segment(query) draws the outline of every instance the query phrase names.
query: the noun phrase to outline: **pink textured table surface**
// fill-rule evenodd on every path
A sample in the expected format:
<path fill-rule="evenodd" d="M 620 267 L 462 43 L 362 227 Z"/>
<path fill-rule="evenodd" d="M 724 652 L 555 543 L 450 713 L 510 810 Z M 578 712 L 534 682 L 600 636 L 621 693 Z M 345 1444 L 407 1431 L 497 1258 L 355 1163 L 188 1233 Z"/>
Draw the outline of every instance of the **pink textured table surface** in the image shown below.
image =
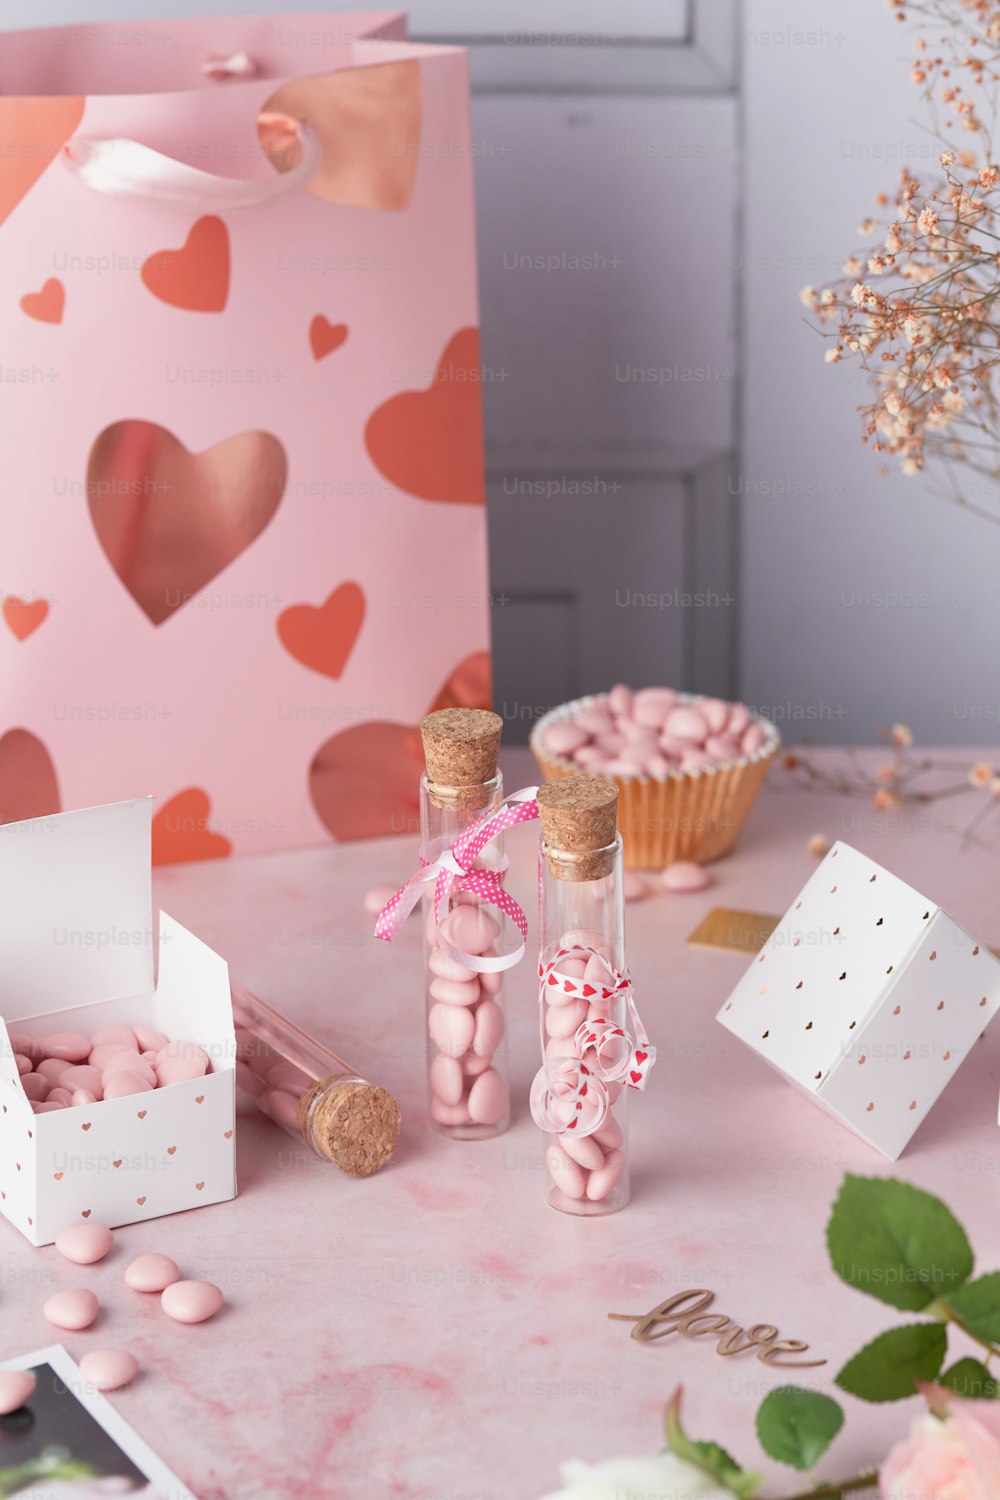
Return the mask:
<path fill-rule="evenodd" d="M 661 1053 L 651 1089 L 631 1107 L 633 1199 L 626 1212 L 602 1220 L 572 1220 L 544 1203 L 541 1142 L 525 1108 L 538 1045 L 530 961 L 508 983 L 515 1122 L 505 1138 L 476 1144 L 440 1142 L 424 1128 L 422 998 L 416 922 L 392 948 L 372 941 L 361 901 L 368 886 L 412 871 L 415 842 L 407 838 L 167 869 L 156 880 L 158 902 L 229 958 L 233 972 L 398 1095 L 405 1127 L 395 1162 L 372 1180 L 350 1181 L 262 1119 L 241 1120 L 237 1201 L 123 1230 L 109 1260 L 81 1273 L 50 1249 L 34 1251 L 3 1223 L 0 1298 L 4 1357 L 53 1341 L 39 1308 L 53 1287 L 87 1282 L 105 1299 L 99 1333 L 63 1336 L 72 1354 L 127 1341 L 145 1373 L 113 1402 L 204 1500 L 374 1500 L 531 1500 L 556 1486 L 558 1460 L 655 1451 L 665 1397 L 683 1380 L 689 1430 L 722 1441 L 749 1465 L 760 1460 L 751 1420 L 763 1393 L 786 1379 L 747 1356 L 718 1360 L 709 1341 L 636 1345 L 608 1311 L 643 1312 L 674 1292 L 701 1285 L 717 1290 L 717 1308 L 741 1323 L 772 1322 L 830 1362 L 800 1382 L 827 1386 L 844 1358 L 898 1318 L 892 1309 L 841 1286 L 828 1267 L 822 1231 L 842 1173 L 896 1174 L 945 1196 L 966 1223 L 986 1270 L 1000 1263 L 999 1029 L 983 1041 L 895 1168 L 796 1093 L 715 1024 L 714 1015 L 747 959 L 686 948 L 685 937 L 712 905 L 781 912 L 816 865 L 805 844 L 814 831 L 848 840 L 932 896 L 986 942 L 1000 941 L 997 854 L 961 847 L 947 820 L 966 821 L 972 798 L 915 813 L 877 814 L 863 802 L 789 791 L 783 773 L 773 773 L 736 854 L 714 868 L 714 887 L 693 897 L 659 895 L 628 908 L 629 955 L 644 1017 Z M 214 1325 L 180 1328 L 124 1292 L 120 1276 L 129 1256 L 158 1249 L 225 1289 L 229 1306 Z M 873 1409 L 845 1396 L 848 1421 L 829 1458 L 839 1476 L 875 1457 L 907 1426 L 917 1402 Z M 532 900 L 535 835 L 528 827 L 511 836 L 512 886 Z M 524 751 L 508 757 L 508 786 L 532 778 Z M 789 1489 L 787 1469 L 772 1488 Z"/>

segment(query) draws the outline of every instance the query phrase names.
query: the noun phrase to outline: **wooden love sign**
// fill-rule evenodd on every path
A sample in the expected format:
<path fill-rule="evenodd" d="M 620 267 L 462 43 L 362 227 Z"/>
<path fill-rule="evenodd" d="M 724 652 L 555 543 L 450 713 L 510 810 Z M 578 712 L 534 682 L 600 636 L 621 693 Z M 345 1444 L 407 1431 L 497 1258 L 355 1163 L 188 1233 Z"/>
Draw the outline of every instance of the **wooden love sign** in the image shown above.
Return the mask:
<path fill-rule="evenodd" d="M 756 1324 L 745 1330 L 724 1314 L 707 1314 L 705 1310 L 714 1303 L 715 1293 L 705 1289 L 693 1289 L 671 1297 L 644 1315 L 608 1314 L 609 1319 L 633 1322 L 631 1337 L 642 1342 L 649 1342 L 676 1333 L 692 1339 L 718 1334 L 717 1355 L 726 1357 L 756 1349 L 758 1360 L 775 1368 L 807 1368 L 825 1365 L 826 1360 L 805 1361 L 779 1358 L 779 1356 L 806 1352 L 810 1346 L 799 1339 L 779 1339 L 779 1330 L 774 1325 Z M 692 1299 L 696 1299 L 692 1306 L 684 1307 Z"/>

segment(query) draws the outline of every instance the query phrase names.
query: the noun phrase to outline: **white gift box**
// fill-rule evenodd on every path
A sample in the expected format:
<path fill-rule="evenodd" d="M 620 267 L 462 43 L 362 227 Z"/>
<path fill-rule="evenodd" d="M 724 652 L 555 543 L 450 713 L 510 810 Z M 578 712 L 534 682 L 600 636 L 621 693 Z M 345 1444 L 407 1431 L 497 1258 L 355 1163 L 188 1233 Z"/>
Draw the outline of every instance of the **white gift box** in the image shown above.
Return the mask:
<path fill-rule="evenodd" d="M 782 1074 L 853 1131 L 895 1161 L 1000 1006 L 1000 965 L 992 954 L 937 905 L 849 845 L 839 841 L 821 863 L 718 1013 L 718 1020 Z"/>
<path fill-rule="evenodd" d="M 159 912 L 158 960 L 154 979 L 150 842 L 152 799 L 142 799 L 1 826 L 0 841 L 0 1211 L 35 1245 L 49 1244 L 63 1227 L 88 1220 L 115 1227 L 235 1197 L 235 1042 L 227 962 L 167 915 Z M 12 1030 L 38 1036 L 59 1031 L 92 1032 L 113 1023 L 150 1025 L 170 1038 L 195 1042 L 208 1054 L 212 1070 L 201 1078 L 114 1100 L 35 1114 L 20 1085 L 8 1032 Z"/>

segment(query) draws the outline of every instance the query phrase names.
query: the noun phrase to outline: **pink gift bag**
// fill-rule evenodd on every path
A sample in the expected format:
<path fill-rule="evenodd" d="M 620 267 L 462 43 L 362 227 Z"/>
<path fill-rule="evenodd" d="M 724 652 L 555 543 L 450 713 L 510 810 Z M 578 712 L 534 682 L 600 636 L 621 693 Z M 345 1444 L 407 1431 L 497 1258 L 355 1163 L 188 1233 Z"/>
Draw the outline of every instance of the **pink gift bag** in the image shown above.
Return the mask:
<path fill-rule="evenodd" d="M 432 707 L 486 703 L 489 679 L 481 398 L 467 61 L 462 49 L 409 44 L 399 11 L 110 23 L 7 34 L 0 63 L 0 360 L 5 496 L 0 515 L 0 822 L 155 793 L 154 854 L 159 863 L 410 829 L 420 758 L 416 721 Z"/>

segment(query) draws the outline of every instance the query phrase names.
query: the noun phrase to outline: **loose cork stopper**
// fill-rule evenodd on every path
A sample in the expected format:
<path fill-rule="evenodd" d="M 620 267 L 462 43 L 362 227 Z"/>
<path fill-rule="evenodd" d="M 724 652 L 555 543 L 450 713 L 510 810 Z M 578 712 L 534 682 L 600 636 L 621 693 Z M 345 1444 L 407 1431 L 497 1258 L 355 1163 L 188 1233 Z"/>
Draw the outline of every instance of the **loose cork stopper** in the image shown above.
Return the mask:
<path fill-rule="evenodd" d="M 397 1143 L 400 1127 L 400 1111 L 395 1098 L 384 1089 L 355 1078 L 342 1079 L 332 1078 L 319 1080 L 299 1098 L 299 1125 L 305 1139 L 346 1173 L 360 1177 L 372 1175 L 391 1157 Z"/>
<path fill-rule="evenodd" d="M 436 710 L 425 716 L 420 725 L 428 779 L 432 787 L 458 790 L 460 796 L 447 799 L 462 804 L 475 798 L 479 787 L 495 778 L 503 721 L 500 716 L 487 710 L 456 708 Z M 461 795 L 463 789 L 468 789 L 465 796 Z"/>
<path fill-rule="evenodd" d="M 558 879 L 580 881 L 596 879 L 608 874 L 615 860 L 608 848 L 616 839 L 618 792 L 617 784 L 609 777 L 580 775 L 559 778 L 540 787 L 537 796 L 544 843 L 550 872 Z"/>

